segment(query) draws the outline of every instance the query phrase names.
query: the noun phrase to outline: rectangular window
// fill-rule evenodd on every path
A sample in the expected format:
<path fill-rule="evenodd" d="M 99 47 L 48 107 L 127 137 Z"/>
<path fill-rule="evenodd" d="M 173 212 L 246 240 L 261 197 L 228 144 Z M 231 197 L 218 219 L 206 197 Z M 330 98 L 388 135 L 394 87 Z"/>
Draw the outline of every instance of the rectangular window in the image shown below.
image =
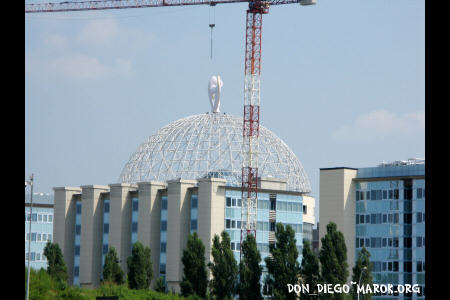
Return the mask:
<path fill-rule="evenodd" d="M 231 207 L 231 197 L 227 197 L 226 200 L 226 205 L 227 207 Z"/>
<path fill-rule="evenodd" d="M 379 212 L 376 216 L 376 224 L 381 224 L 382 222 L 382 214 L 380 213 Z"/>
<path fill-rule="evenodd" d="M 417 272 L 422 272 L 422 262 L 421 261 L 417 261 L 417 263 L 415 264 L 417 264 L 416 268 Z"/>
<path fill-rule="evenodd" d="M 373 200 L 377 200 L 377 191 L 376 190 L 372 190 L 371 192 L 370 199 Z"/>
<path fill-rule="evenodd" d="M 305 205 L 303 205 L 303 214 L 307 214 L 307 206 Z"/>
<path fill-rule="evenodd" d="M 420 212 L 418 212 L 416 216 L 416 219 L 417 223 L 421 223 L 422 221 L 422 213 Z"/>
<path fill-rule="evenodd" d="M 79 201 L 76 205 L 76 214 L 81 214 L 82 210 L 82 206 L 80 202 Z M 46 221 L 46 216 L 44 216 L 44 221 Z"/>
<path fill-rule="evenodd" d="M 370 223 L 372 224 L 376 224 L 376 214 L 371 214 L 370 216 L 371 218 Z"/>
<path fill-rule="evenodd" d="M 370 214 L 368 214 L 364 217 L 367 217 L 365 219 L 365 223 L 368 224 L 370 224 Z"/>
<path fill-rule="evenodd" d="M 422 197 L 422 188 L 417 188 L 417 199 L 421 199 Z"/>
<path fill-rule="evenodd" d="M 167 231 L 167 222 L 166 220 L 162 220 L 161 223 L 161 231 Z"/>
<path fill-rule="evenodd" d="M 36 261 L 40 261 L 41 257 L 40 258 L 40 253 L 36 253 Z"/>
<path fill-rule="evenodd" d="M 108 234 L 109 232 L 109 224 L 107 223 L 103 225 L 103 233 Z"/>
<path fill-rule="evenodd" d="M 370 238 L 366 238 L 365 241 L 365 247 L 370 247 L 371 246 L 370 242 Z"/>
<path fill-rule="evenodd" d="M 399 222 L 399 214 L 398 213 L 394 213 L 393 216 L 393 223 L 398 224 Z"/>
<path fill-rule="evenodd" d="M 48 241 L 52 242 L 52 234 L 48 234 L 48 238 L 47 236 L 48 240 Z"/>
<path fill-rule="evenodd" d="M 387 217 L 388 215 L 387 214 L 383 214 L 383 223 L 387 223 Z"/>
<path fill-rule="evenodd" d="M 370 191 L 366 191 L 366 200 L 371 200 L 370 195 L 371 197 Z"/>
<path fill-rule="evenodd" d="M 393 267 L 393 266 L 392 262 L 388 262 L 388 271 L 392 271 Z"/>
<path fill-rule="evenodd" d="M 396 262 L 393 262 L 393 272 L 398 272 L 399 270 L 399 265 L 398 261 L 394 261 Z"/>
<path fill-rule="evenodd" d="M 364 240 L 362 237 L 360 240 L 360 247 L 364 247 Z"/>
<path fill-rule="evenodd" d="M 49 215 L 48 216 L 48 222 L 51 223 L 52 223 L 53 219 L 53 215 L 51 214 Z"/>
<path fill-rule="evenodd" d="M 43 215 L 43 222 L 47 222 L 47 215 Z"/>
<path fill-rule="evenodd" d="M 376 238 L 371 238 L 370 240 L 370 244 L 372 248 L 376 248 L 377 247 L 376 242 Z"/>
<path fill-rule="evenodd" d="M 26 236 L 26 237 L 27 242 L 30 238 L 30 233 L 27 233 Z"/>
<path fill-rule="evenodd" d="M 37 241 L 41 241 L 41 235 L 39 232 L 37 235 Z"/>
<path fill-rule="evenodd" d="M 356 201 L 359 201 L 360 199 L 359 200 L 360 196 L 360 191 L 356 191 Z"/>
<path fill-rule="evenodd" d="M 387 264 L 388 263 L 384 262 L 382 264 L 382 271 L 386 271 L 387 269 Z"/>
<path fill-rule="evenodd" d="M 357 213 L 356 216 L 356 224 L 359 224 L 360 217 Z"/>
<path fill-rule="evenodd" d="M 110 211 L 110 206 L 109 202 L 105 201 L 104 204 L 104 212 L 107 213 Z"/>
<path fill-rule="evenodd" d="M 38 214 L 38 222 L 42 222 L 42 214 Z"/>
<path fill-rule="evenodd" d="M 242 203 L 242 201 L 239 197 L 238 202 L 238 207 L 241 207 Z M 266 209 L 269 207 L 265 207 Z M 267 202 L 266 200 L 265 202 Z"/>
<path fill-rule="evenodd" d="M 410 272 L 408 273 L 412 272 L 412 262 L 408 261 L 410 262 L 404 262 L 404 270 L 402 271 L 406 272 Z"/>
<path fill-rule="evenodd" d="M 231 228 L 231 220 L 230 219 L 226 219 L 226 227 L 227 229 Z"/>
<path fill-rule="evenodd" d="M 387 238 L 383 238 L 382 243 L 382 247 L 386 247 L 387 245 Z"/>
<path fill-rule="evenodd" d="M 399 199 L 399 191 L 400 190 L 396 189 L 394 191 L 394 199 Z"/>
<path fill-rule="evenodd" d="M 241 221 L 237 221 L 237 227 L 236 228 L 240 229 L 241 227 Z"/>
<path fill-rule="evenodd" d="M 75 229 L 76 235 L 80 235 L 81 233 L 81 225 L 79 224 L 77 224 Z"/>
<path fill-rule="evenodd" d="M 78 277 L 79 275 L 79 266 L 76 266 L 74 269 L 74 277 Z"/>
<path fill-rule="evenodd" d="M 107 244 L 103 244 L 102 248 L 102 252 L 103 254 L 107 254 L 108 250 L 108 245 Z"/>
<path fill-rule="evenodd" d="M 42 234 L 42 241 L 47 241 L 47 234 Z"/>
<path fill-rule="evenodd" d="M 382 200 L 382 190 L 377 190 L 377 200 Z"/>
<path fill-rule="evenodd" d="M 408 237 L 405 237 L 404 240 L 404 248 L 411 248 L 412 244 L 412 238 Z"/>
<path fill-rule="evenodd" d="M 270 209 L 272 210 L 276 210 L 276 201 L 275 200 L 271 200 L 270 203 Z"/>
<path fill-rule="evenodd" d="M 31 252 L 31 261 L 35 261 L 35 252 Z"/>
<path fill-rule="evenodd" d="M 236 205 L 236 199 L 234 198 L 232 198 L 232 206 L 235 207 Z"/>
<path fill-rule="evenodd" d="M 37 221 L 37 215 L 38 214 L 34 213 L 32 215 L 32 221 L 35 222 Z"/>
<path fill-rule="evenodd" d="M 166 272 L 166 264 L 160 264 L 160 274 L 165 274 Z"/>
<path fill-rule="evenodd" d="M 132 222 L 132 232 L 137 232 L 138 230 L 138 223 L 136 222 Z"/>
<path fill-rule="evenodd" d="M 276 228 L 275 223 L 275 222 L 270 222 L 270 231 L 275 232 L 275 226 Z"/>
<path fill-rule="evenodd" d="M 191 228 L 189 229 L 193 230 L 197 230 L 197 220 L 191 220 Z"/>
<path fill-rule="evenodd" d="M 389 190 L 389 199 L 393 199 L 393 190 Z"/>
<path fill-rule="evenodd" d="M 161 206 L 162 210 L 167 210 L 168 204 L 168 203 L 167 199 L 163 198 L 161 200 Z"/>
<path fill-rule="evenodd" d="M 359 238 L 356 238 L 355 241 L 355 247 L 358 248 L 359 248 L 360 242 L 359 243 Z"/>
<path fill-rule="evenodd" d="M 365 220 L 365 215 L 360 215 L 360 223 L 362 224 L 366 223 L 364 222 Z"/>
<path fill-rule="evenodd" d="M 365 198 L 365 193 L 366 192 L 362 191 L 360 193 L 360 200 L 365 200 L 366 196 Z"/>
<path fill-rule="evenodd" d="M 235 243 L 233 242 L 231 242 L 231 250 L 235 250 Z"/>
<path fill-rule="evenodd" d="M 417 237 L 416 240 L 416 247 L 422 247 L 422 237 Z"/>
<path fill-rule="evenodd" d="M 74 250 L 74 254 L 75 256 L 79 256 L 80 254 L 80 246 L 78 245 L 76 245 Z"/>
<path fill-rule="evenodd" d="M 32 233 L 31 238 L 32 241 L 36 241 L 36 233 Z"/>
<path fill-rule="evenodd" d="M 387 190 L 383 190 L 383 200 L 387 199 L 388 191 Z"/>
<path fill-rule="evenodd" d="M 138 200 L 134 198 L 132 202 L 132 211 L 138 211 L 138 204 L 139 204 Z"/>
<path fill-rule="evenodd" d="M 396 248 L 400 247 L 399 246 L 399 239 L 397 238 L 393 238 L 393 246 Z"/>
<path fill-rule="evenodd" d="M 161 253 L 166 253 L 166 242 L 161 242 Z"/>
<path fill-rule="evenodd" d="M 404 216 L 404 224 L 411 224 L 412 222 L 412 214 L 410 213 L 405 213 Z"/>
<path fill-rule="evenodd" d="M 231 223 L 231 228 L 236 228 L 236 224 L 235 220 L 232 220 Z"/>
<path fill-rule="evenodd" d="M 393 239 L 391 238 L 389 238 L 388 241 L 388 247 L 392 247 L 393 243 Z"/>

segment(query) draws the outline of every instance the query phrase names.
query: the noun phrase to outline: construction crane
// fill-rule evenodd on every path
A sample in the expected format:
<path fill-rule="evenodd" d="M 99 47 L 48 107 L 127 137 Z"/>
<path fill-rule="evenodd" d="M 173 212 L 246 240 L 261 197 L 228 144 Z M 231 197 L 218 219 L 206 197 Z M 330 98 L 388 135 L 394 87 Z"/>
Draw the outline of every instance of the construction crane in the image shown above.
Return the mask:
<path fill-rule="evenodd" d="M 246 12 L 246 34 L 245 57 L 243 133 L 243 153 L 242 182 L 241 231 L 240 246 L 249 233 L 256 238 L 257 220 L 258 176 L 259 125 L 260 121 L 260 100 L 261 50 L 262 22 L 262 15 L 267 14 L 270 6 L 277 5 L 292 4 L 309 5 L 316 4 L 316 0 L 215 0 L 98 0 L 69 2 L 25 4 L 25 13 L 41 13 L 98 10 L 177 6 L 200 5 L 207 5 L 214 6 L 219 4 L 247 2 L 249 6 Z"/>

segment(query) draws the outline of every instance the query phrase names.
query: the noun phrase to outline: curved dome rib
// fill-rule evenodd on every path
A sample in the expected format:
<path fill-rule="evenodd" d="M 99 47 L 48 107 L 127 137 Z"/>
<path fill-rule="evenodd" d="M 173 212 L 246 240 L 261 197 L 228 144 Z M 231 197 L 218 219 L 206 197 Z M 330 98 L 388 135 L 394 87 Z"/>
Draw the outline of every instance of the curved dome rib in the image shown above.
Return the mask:
<path fill-rule="evenodd" d="M 142 181 L 165 181 L 178 178 L 189 179 L 196 179 L 204 177 L 218 177 L 225 178 L 229 186 L 241 186 L 242 151 L 242 118 L 224 114 L 214 113 L 189 116 L 173 122 L 159 129 L 157 133 L 149 137 L 146 142 L 140 145 L 135 153 L 133 153 L 121 172 L 119 182 L 126 183 L 136 183 Z M 260 126 L 259 149 L 259 177 L 270 177 L 287 180 L 287 190 L 309 193 L 311 189 L 309 180 L 299 160 L 286 143 L 265 127 Z"/>

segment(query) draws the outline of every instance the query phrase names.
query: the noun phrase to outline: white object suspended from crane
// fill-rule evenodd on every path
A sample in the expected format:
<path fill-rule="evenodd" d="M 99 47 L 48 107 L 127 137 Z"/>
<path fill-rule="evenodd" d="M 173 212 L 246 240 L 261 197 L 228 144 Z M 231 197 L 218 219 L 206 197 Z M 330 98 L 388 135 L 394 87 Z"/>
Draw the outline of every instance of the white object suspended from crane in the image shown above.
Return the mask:
<path fill-rule="evenodd" d="M 219 113 L 220 111 L 220 99 L 221 89 L 223 85 L 223 83 L 219 75 L 215 76 L 216 75 L 213 75 L 210 80 L 208 86 L 208 91 L 211 107 L 211 111 L 214 113 Z"/>

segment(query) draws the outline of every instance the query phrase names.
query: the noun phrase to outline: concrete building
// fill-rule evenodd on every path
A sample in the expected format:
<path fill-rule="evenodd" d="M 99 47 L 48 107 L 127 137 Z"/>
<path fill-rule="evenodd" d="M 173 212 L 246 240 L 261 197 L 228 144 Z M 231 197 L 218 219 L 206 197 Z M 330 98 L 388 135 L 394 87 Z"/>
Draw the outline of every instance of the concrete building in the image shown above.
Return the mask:
<path fill-rule="evenodd" d="M 154 282 L 160 275 L 164 278 L 170 290 L 178 292 L 183 273 L 181 258 L 190 233 L 197 232 L 206 249 L 206 263 L 212 259 L 210 254 L 213 236 L 226 230 L 231 238 L 231 247 L 238 262 L 240 255 L 242 148 L 242 118 L 221 113 L 215 112 L 186 117 L 163 127 L 138 148 L 125 165 L 117 183 L 105 186 L 95 185 L 76 187 L 55 187 L 55 241 L 61 245 L 70 276 L 69 281 L 84 287 L 94 287 L 99 285 L 105 255 L 110 247 L 114 247 L 117 251 L 122 269 L 127 272 L 127 259 L 131 254 L 132 245 L 137 241 L 151 248 Z M 309 195 L 311 191 L 309 180 L 298 158 L 286 144 L 268 129 L 260 125 L 258 174 L 260 178 L 258 188 L 257 243 L 263 258 L 268 255 L 269 244 L 275 240 L 275 222 L 291 225 L 295 231 L 301 261 L 303 238 L 312 239 L 312 228 L 315 223 L 314 211 L 315 199 Z"/>
<path fill-rule="evenodd" d="M 326 233 L 326 225 L 331 221 L 337 224 L 338 230 L 342 231 L 345 238 L 350 273 L 363 246 L 371 253 L 372 271 L 375 283 L 385 284 L 390 283 L 394 285 L 417 284 L 421 286 L 423 292 L 419 293 L 392 295 L 377 295 L 372 299 L 424 299 L 425 277 L 425 161 L 418 159 L 410 159 L 406 161 L 398 161 L 391 163 L 383 163 L 376 167 L 362 168 L 358 169 L 345 167 L 320 169 L 320 224 L 319 233 L 321 239 Z"/>
<path fill-rule="evenodd" d="M 41 193 L 33 193 L 33 201 L 32 212 L 30 216 L 30 206 L 31 194 L 26 194 L 25 197 L 25 267 L 28 263 L 28 258 L 30 258 L 30 265 L 33 269 L 47 268 L 47 262 L 46 258 L 43 254 L 47 241 L 53 242 L 53 218 L 54 212 L 53 195 Z M 28 244 L 31 237 L 30 254 L 28 252 Z M 31 221 L 31 236 L 29 231 L 30 219 Z"/>

